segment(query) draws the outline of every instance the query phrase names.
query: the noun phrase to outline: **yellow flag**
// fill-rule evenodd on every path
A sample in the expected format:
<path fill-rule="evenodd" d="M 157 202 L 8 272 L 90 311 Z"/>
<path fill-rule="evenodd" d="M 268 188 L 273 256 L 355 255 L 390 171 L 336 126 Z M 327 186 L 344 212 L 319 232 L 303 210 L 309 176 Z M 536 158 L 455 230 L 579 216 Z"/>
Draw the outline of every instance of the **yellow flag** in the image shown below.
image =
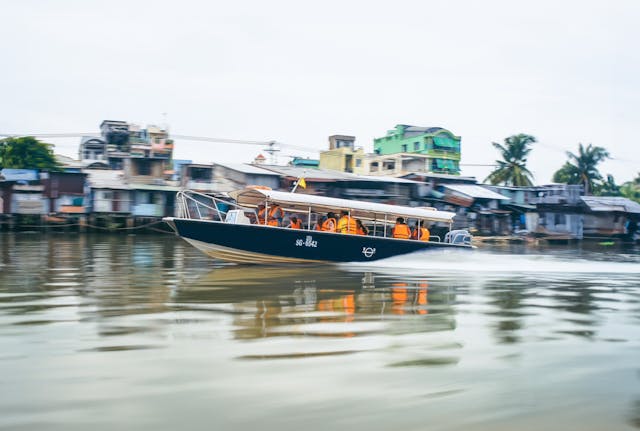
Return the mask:
<path fill-rule="evenodd" d="M 304 178 L 300 178 L 298 181 L 298 186 L 299 186 L 306 189 L 306 182 Z"/>

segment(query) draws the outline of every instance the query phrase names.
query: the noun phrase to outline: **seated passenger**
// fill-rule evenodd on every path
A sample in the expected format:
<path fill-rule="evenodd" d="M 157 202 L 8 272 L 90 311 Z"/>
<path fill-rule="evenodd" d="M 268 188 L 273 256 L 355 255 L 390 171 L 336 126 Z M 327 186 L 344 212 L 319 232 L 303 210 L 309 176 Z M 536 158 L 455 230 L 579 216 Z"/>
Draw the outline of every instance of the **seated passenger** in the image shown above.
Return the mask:
<path fill-rule="evenodd" d="M 263 204 L 259 204 L 257 208 L 257 224 L 266 224 L 265 215 L 265 205 Z"/>
<path fill-rule="evenodd" d="M 355 219 L 350 216 L 348 211 L 342 209 L 341 213 L 341 217 L 338 221 L 337 228 L 337 232 L 342 233 L 353 234 L 357 234 L 357 224 Z"/>
<path fill-rule="evenodd" d="M 421 241 L 428 242 L 430 237 L 430 232 L 428 228 L 423 224 L 418 224 L 412 233 L 412 239 L 420 240 Z"/>
<path fill-rule="evenodd" d="M 400 239 L 408 239 L 411 237 L 411 233 L 410 229 L 405 222 L 404 218 L 398 217 L 395 225 L 392 231 L 392 237 Z"/>
<path fill-rule="evenodd" d="M 258 224 L 265 224 L 271 226 L 279 226 L 281 220 L 284 215 L 283 211 L 278 204 L 274 203 L 269 209 L 268 214 L 266 212 L 266 208 L 264 204 L 258 205 Z"/>
<path fill-rule="evenodd" d="M 332 212 L 328 212 L 327 215 L 326 219 L 323 223 L 321 229 L 322 231 L 331 232 L 336 232 L 337 223 L 335 214 Z"/>
<path fill-rule="evenodd" d="M 267 224 L 271 226 L 280 226 L 284 217 L 284 212 L 278 204 L 274 202 L 269 209 L 269 213 L 268 217 Z"/>
<path fill-rule="evenodd" d="M 285 226 L 288 228 L 295 229 L 302 229 L 302 222 L 298 217 L 294 216 L 292 216 L 291 218 L 290 216 L 290 221 L 289 225 Z"/>
<path fill-rule="evenodd" d="M 321 231 L 322 229 L 323 224 L 326 219 L 326 216 L 318 216 L 317 221 L 315 224 L 313 229 L 316 230 Z"/>
<path fill-rule="evenodd" d="M 363 224 L 360 219 L 356 219 L 357 229 L 357 234 L 360 235 L 368 235 L 368 230 Z"/>

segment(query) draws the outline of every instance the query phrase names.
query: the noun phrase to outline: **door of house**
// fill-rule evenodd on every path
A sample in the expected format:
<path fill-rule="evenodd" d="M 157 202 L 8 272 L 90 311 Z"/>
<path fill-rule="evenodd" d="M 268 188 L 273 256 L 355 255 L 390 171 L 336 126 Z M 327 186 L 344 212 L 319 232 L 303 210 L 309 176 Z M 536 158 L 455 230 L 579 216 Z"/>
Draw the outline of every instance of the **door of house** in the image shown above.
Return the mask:
<path fill-rule="evenodd" d="M 112 211 L 115 212 L 119 212 L 120 210 L 120 192 L 116 191 L 114 191 L 112 197 L 113 195 L 112 202 Z"/>

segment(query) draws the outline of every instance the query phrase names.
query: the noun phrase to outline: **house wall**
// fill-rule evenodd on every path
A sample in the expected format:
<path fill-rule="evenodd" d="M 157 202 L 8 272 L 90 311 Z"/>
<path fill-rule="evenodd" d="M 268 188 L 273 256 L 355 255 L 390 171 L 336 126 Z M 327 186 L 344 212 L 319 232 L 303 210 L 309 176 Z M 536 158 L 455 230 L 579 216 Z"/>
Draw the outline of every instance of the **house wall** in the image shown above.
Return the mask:
<path fill-rule="evenodd" d="M 16 193 L 12 194 L 11 211 L 14 214 L 45 214 L 48 212 L 46 206 L 46 201 L 42 193 Z"/>
<path fill-rule="evenodd" d="M 388 132 L 387 136 L 374 139 L 374 150 L 377 154 L 384 155 L 399 153 L 413 153 L 426 154 L 431 156 L 435 159 L 445 160 L 450 160 L 454 163 L 448 162 L 444 162 L 442 169 L 432 166 L 429 167 L 434 171 L 445 170 L 444 163 L 448 168 L 453 167 L 453 173 L 457 174 L 459 171 L 459 163 L 461 151 L 461 138 L 454 135 L 449 131 L 445 129 L 441 129 L 435 133 L 426 133 L 410 136 L 405 136 L 405 126 L 399 125 L 393 130 Z"/>
<path fill-rule="evenodd" d="M 92 206 L 94 212 L 105 212 L 110 213 L 114 212 L 123 213 L 130 213 L 131 204 L 130 191 L 127 190 L 95 189 L 93 191 Z"/>
<path fill-rule="evenodd" d="M 625 229 L 626 217 L 618 214 L 608 213 L 604 213 L 600 214 L 596 213 L 584 214 L 584 236 L 600 236 L 621 235 L 625 233 Z"/>
<path fill-rule="evenodd" d="M 540 228 L 536 230 L 552 234 L 570 235 L 573 237 L 580 239 L 583 237 L 583 226 L 584 226 L 582 214 L 577 214 L 554 212 L 543 212 L 539 214 L 538 225 Z"/>
<path fill-rule="evenodd" d="M 160 191 L 146 191 L 137 190 L 133 192 L 133 201 L 131 207 L 131 213 L 136 216 L 162 217 L 164 214 L 164 209 L 167 201 L 165 193 Z"/>

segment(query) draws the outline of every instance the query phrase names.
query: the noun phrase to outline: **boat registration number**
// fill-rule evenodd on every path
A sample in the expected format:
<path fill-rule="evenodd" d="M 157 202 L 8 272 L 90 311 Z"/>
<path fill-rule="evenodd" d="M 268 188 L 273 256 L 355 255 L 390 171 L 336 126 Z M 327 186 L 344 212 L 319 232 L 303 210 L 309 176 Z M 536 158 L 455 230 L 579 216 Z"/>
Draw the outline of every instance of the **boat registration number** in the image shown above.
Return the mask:
<path fill-rule="evenodd" d="M 312 247 L 316 248 L 317 246 L 317 241 L 312 239 L 312 236 L 308 236 L 304 239 L 297 239 L 295 244 L 299 247 L 305 246 L 306 247 Z"/>

